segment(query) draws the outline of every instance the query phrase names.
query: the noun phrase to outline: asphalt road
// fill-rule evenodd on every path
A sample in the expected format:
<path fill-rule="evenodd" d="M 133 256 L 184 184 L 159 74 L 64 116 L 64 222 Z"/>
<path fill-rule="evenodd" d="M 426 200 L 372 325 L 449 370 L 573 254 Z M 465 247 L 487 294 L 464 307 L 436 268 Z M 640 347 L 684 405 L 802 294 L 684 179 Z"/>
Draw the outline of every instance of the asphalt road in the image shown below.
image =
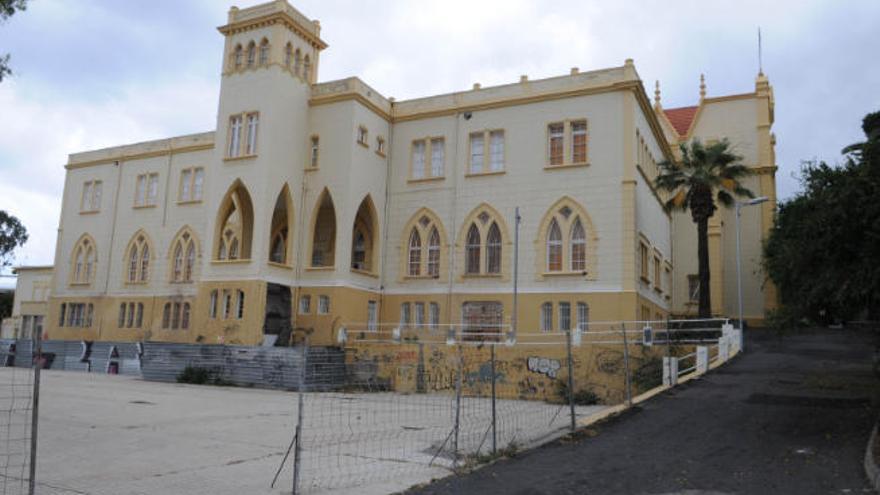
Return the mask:
<path fill-rule="evenodd" d="M 655 398 L 611 420 L 580 432 L 575 439 L 567 439 L 496 463 L 466 475 L 447 478 L 411 493 L 446 494 L 785 494 L 871 493 L 862 464 L 868 437 L 877 413 L 877 379 L 872 371 L 874 340 L 869 334 L 840 330 L 824 330 L 780 339 L 764 335 L 749 339 L 747 353 L 708 375 Z"/>

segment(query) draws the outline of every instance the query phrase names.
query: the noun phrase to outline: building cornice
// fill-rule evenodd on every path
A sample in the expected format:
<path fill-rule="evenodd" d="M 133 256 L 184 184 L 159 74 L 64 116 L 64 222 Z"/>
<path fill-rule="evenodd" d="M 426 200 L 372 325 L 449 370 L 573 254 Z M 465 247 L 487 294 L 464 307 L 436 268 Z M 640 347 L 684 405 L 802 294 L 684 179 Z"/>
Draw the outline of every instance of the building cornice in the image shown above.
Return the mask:
<path fill-rule="evenodd" d="M 214 132 L 199 134 L 182 136 L 115 147 L 73 154 L 69 156 L 69 160 L 65 167 L 68 171 L 103 164 L 108 164 L 118 161 L 127 161 L 151 158 L 181 153 L 187 153 L 214 149 Z"/>
<path fill-rule="evenodd" d="M 230 23 L 217 28 L 219 32 L 227 36 L 260 28 L 280 23 L 304 39 L 316 49 L 322 50 L 329 46 L 318 36 L 319 30 L 314 21 L 310 21 L 300 14 L 296 17 L 286 10 L 269 12 L 261 15 L 259 11 L 254 11 L 254 15 L 246 15 L 250 9 L 244 9 L 230 14 Z M 305 23 L 310 24 L 314 27 L 310 30 Z M 269 4 L 271 8 L 275 4 Z"/>

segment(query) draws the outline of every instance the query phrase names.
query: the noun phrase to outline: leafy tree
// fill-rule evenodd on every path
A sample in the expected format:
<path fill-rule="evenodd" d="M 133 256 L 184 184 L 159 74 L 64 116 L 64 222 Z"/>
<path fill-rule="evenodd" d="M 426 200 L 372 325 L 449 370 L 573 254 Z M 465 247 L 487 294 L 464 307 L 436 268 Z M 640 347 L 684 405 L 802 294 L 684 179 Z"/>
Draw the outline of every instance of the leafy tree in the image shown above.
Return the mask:
<path fill-rule="evenodd" d="M 844 148 L 846 160 L 841 166 L 812 162 L 805 163 L 801 173 L 802 192 L 780 204 L 776 223 L 764 247 L 764 268 L 778 288 L 787 323 L 803 320 L 822 323 L 864 317 L 875 319 L 880 318 L 880 228 L 880 111 L 864 117 L 862 128 L 868 140 Z"/>
<path fill-rule="evenodd" d="M 750 169 L 741 163 L 741 157 L 731 152 L 729 143 L 726 139 L 717 143 L 706 145 L 695 139 L 688 145 L 684 143 L 680 144 L 681 158 L 678 162 L 663 161 L 659 164 L 660 172 L 655 181 L 657 187 L 670 193 L 670 199 L 664 204 L 667 211 L 675 210 L 690 211 L 692 219 L 697 225 L 698 261 L 700 285 L 699 298 L 699 316 L 703 318 L 711 317 L 709 252 L 708 254 L 708 221 L 717 209 L 716 201 L 727 208 L 733 206 L 737 196 L 752 198 L 754 194 L 742 185 L 740 180 L 752 173 Z"/>
<path fill-rule="evenodd" d="M 8 213 L 0 209 L 0 269 L 8 266 L 12 263 L 13 252 L 16 248 L 23 245 L 28 240 L 28 234 L 26 229 L 16 217 L 8 214 Z"/>
<path fill-rule="evenodd" d="M 18 11 L 22 11 L 26 9 L 27 0 L 0 0 L 0 22 L 5 21 Z M 6 54 L 4 55 L 0 55 L 0 83 L 7 76 L 13 74 L 9 66 L 10 54 Z"/>

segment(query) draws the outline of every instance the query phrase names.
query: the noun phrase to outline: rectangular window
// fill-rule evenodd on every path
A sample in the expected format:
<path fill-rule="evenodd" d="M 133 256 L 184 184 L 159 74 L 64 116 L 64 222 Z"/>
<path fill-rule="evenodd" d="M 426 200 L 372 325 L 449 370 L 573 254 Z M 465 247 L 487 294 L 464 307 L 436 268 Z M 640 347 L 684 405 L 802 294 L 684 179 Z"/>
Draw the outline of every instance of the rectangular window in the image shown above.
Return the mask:
<path fill-rule="evenodd" d="M 559 326 L 561 331 L 567 331 L 571 329 L 571 319 L 570 302 L 561 302 L 558 304 L 559 316 Z"/>
<path fill-rule="evenodd" d="M 499 302 L 465 302 L 462 306 L 462 334 L 464 340 L 473 341 L 497 341 L 502 331 L 503 321 L 503 305 Z"/>
<path fill-rule="evenodd" d="M 230 117 L 229 132 L 229 140 L 227 152 L 227 157 L 236 157 L 240 155 L 241 147 L 242 124 L 243 120 L 241 115 L 235 115 Z"/>
<path fill-rule="evenodd" d="M 425 154 L 426 148 L 424 140 L 413 141 L 412 150 L 412 179 L 420 179 L 425 177 Z"/>
<path fill-rule="evenodd" d="M 571 122 L 572 148 L 571 154 L 573 163 L 585 163 L 587 160 L 587 124 L 586 120 Z"/>
<path fill-rule="evenodd" d="M 259 113 L 252 113 L 247 115 L 247 132 L 246 155 L 255 155 L 257 151 L 257 141 L 259 121 Z"/>
<path fill-rule="evenodd" d="M 368 331 L 376 331 L 377 329 L 378 320 L 377 301 L 368 301 Z"/>
<path fill-rule="evenodd" d="M 494 172 L 504 170 L 504 132 L 500 130 L 490 132 L 490 171 Z"/>
<path fill-rule="evenodd" d="M 301 295 L 299 303 L 299 314 L 310 314 L 310 302 L 311 300 L 309 295 Z"/>
<path fill-rule="evenodd" d="M 415 308 L 415 326 L 420 328 L 424 326 L 425 322 L 425 306 L 423 302 L 417 302 L 414 304 Z"/>
<path fill-rule="evenodd" d="M 319 150 L 319 136 L 311 136 L 311 143 L 309 163 L 309 167 L 314 168 L 318 168 Z"/>
<path fill-rule="evenodd" d="M 80 211 L 99 211 L 101 205 L 102 191 L 102 181 L 86 181 L 83 186 L 83 190 L 81 198 Z"/>
<path fill-rule="evenodd" d="M 200 201 L 202 197 L 204 178 L 204 170 L 200 167 L 182 169 L 181 174 L 178 201 L 182 202 L 193 201 Z"/>
<path fill-rule="evenodd" d="M 564 123 L 553 123 L 548 126 L 549 148 L 549 161 L 550 165 L 562 165 L 564 161 Z"/>
<path fill-rule="evenodd" d="M 210 294 L 209 315 L 210 319 L 215 319 L 217 316 L 218 292 L 217 290 L 212 290 Z"/>
<path fill-rule="evenodd" d="M 324 315 L 329 314 L 330 310 L 330 300 L 329 296 L 325 295 L 320 295 L 318 301 L 318 314 Z"/>
<path fill-rule="evenodd" d="M 483 173 L 484 149 L 484 134 L 482 133 L 475 133 L 470 135 L 470 166 L 469 173 L 474 174 Z"/>
<path fill-rule="evenodd" d="M 357 140 L 358 144 L 360 144 L 364 146 L 368 146 L 368 132 L 367 128 L 363 126 L 359 126 L 357 133 Z"/>
<path fill-rule="evenodd" d="M 237 319 L 243 319 L 243 315 L 245 306 L 245 293 L 241 290 L 237 290 Z"/>
<path fill-rule="evenodd" d="M 699 301 L 700 289 L 700 280 L 698 275 L 692 274 L 687 276 L 688 284 L 688 291 L 689 301 L 694 302 Z"/>
<path fill-rule="evenodd" d="M 223 319 L 229 319 L 231 315 L 232 307 L 232 294 L 230 290 L 223 289 Z"/>
<path fill-rule="evenodd" d="M 661 262 L 662 264 L 661 258 L 654 256 L 654 279 L 653 281 L 655 289 L 661 290 L 662 279 L 661 276 Z"/>
<path fill-rule="evenodd" d="M 439 326 L 439 321 L 440 317 L 439 312 L 439 304 L 434 302 L 429 303 L 429 320 L 431 327 L 435 328 Z"/>
<path fill-rule="evenodd" d="M 383 137 L 379 136 L 378 136 L 376 140 L 376 153 L 377 153 L 382 156 L 385 156 L 385 141 Z"/>
<path fill-rule="evenodd" d="M 645 243 L 640 243 L 639 251 L 640 269 L 640 276 L 645 282 L 649 281 L 649 266 L 648 247 Z"/>
<path fill-rule="evenodd" d="M 135 206 L 153 206 L 157 203 L 158 189 L 158 173 L 150 173 L 148 174 L 142 174 L 137 177 L 136 187 Z"/>
<path fill-rule="evenodd" d="M 444 174 L 444 151 L 445 147 L 443 138 L 436 138 L 431 140 L 431 177 L 442 177 Z"/>
<path fill-rule="evenodd" d="M 577 303 L 577 308 L 578 328 L 581 332 L 585 332 L 588 330 L 589 318 L 589 310 L 587 304 L 583 302 Z"/>
<path fill-rule="evenodd" d="M 541 331 L 546 332 L 551 332 L 553 327 L 552 320 L 552 303 L 548 302 L 544 302 L 541 307 L 540 324 Z"/>
<path fill-rule="evenodd" d="M 405 328 L 409 326 L 411 321 L 410 310 L 410 303 L 406 302 L 401 304 L 400 319 L 400 327 Z"/>

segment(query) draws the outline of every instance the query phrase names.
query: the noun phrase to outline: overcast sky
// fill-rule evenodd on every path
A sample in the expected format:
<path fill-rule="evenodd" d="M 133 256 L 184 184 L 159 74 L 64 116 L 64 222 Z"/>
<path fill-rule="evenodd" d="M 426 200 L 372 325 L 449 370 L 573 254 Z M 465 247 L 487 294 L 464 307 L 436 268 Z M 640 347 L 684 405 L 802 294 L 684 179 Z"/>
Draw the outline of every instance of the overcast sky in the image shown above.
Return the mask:
<path fill-rule="evenodd" d="M 319 81 L 357 75 L 385 95 L 402 99 L 468 89 L 475 81 L 485 86 L 514 82 L 524 73 L 533 79 L 565 74 L 574 66 L 589 70 L 621 65 L 631 57 L 651 96 L 655 79 L 660 79 L 665 108 L 696 104 L 700 74 L 705 72 L 709 97 L 753 91 L 758 68 L 757 27 L 763 28 L 763 68 L 775 90 L 779 198 L 791 197 L 800 187 L 793 177 L 803 160 L 816 158 L 838 163 L 840 148 L 863 138 L 859 125 L 864 114 L 880 109 L 880 66 L 877 62 L 880 1 L 737 1 L 477 0 L 399 0 L 395 1 L 293 0 L 294 7 L 322 23 L 322 37 L 330 46 L 322 53 Z M 14 76 L 0 83 L 0 206 L 21 219 L 30 232 L 30 241 L 17 253 L 16 264 L 52 264 L 67 155 L 73 152 L 214 129 L 223 41 L 215 27 L 224 24 L 229 6 L 247 7 L 260 1 L 176 0 L 31 0 L 27 9 L 0 27 L 0 53 L 11 52 Z"/>

